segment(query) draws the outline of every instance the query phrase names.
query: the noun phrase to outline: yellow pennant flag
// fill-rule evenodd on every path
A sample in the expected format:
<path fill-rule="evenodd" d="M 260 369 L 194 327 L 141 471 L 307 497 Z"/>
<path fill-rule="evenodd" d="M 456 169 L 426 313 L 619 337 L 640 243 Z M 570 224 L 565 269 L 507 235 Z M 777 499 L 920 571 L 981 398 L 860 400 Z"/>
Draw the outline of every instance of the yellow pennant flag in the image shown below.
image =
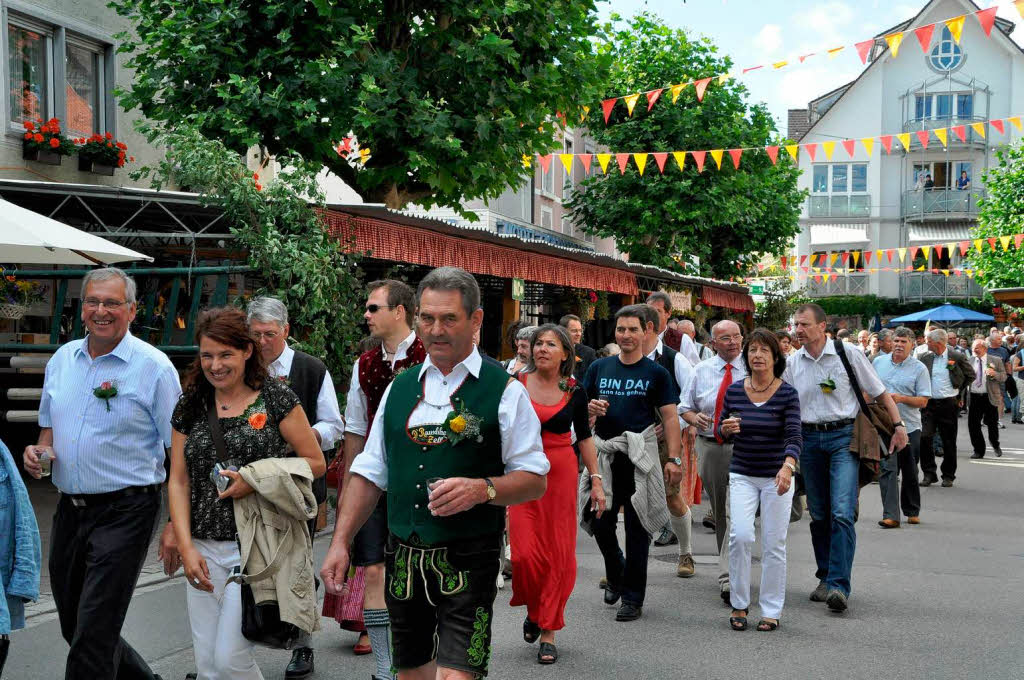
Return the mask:
<path fill-rule="evenodd" d="M 852 254 L 852 258 L 855 269 L 856 268 L 860 259 L 861 251 L 853 251 Z"/>
<path fill-rule="evenodd" d="M 1022 121 L 1020 116 L 1013 116 L 1006 119 L 1012 124 L 1020 131 L 1022 130 Z"/>
<path fill-rule="evenodd" d="M 727 81 L 732 77 L 732 73 L 727 73 L 718 76 L 718 84 L 721 85 L 725 83 Z"/>
<path fill-rule="evenodd" d="M 591 109 L 590 108 L 590 107 L 585 105 L 581 108 L 583 108 L 583 112 L 581 114 L 580 118 L 580 122 L 583 122 Z"/>
<path fill-rule="evenodd" d="M 879 249 L 875 251 L 876 262 L 879 263 L 881 262 L 883 254 L 883 251 Z"/>
<path fill-rule="evenodd" d="M 673 151 L 672 154 L 676 161 L 680 170 L 684 170 L 684 164 L 687 151 Z"/>
<path fill-rule="evenodd" d="M 822 146 L 826 155 L 826 160 L 831 160 L 834 151 L 835 145 L 835 141 L 827 141 L 822 143 Z"/>
<path fill-rule="evenodd" d="M 971 127 L 983 140 L 986 136 L 986 135 L 983 123 L 971 123 Z"/>
<path fill-rule="evenodd" d="M 1011 242 L 1012 236 L 1007 235 L 1005 236 L 1000 236 L 999 239 L 1004 251 L 1008 251 L 1010 242 Z"/>
<path fill-rule="evenodd" d="M 901 134 L 897 134 L 896 136 L 902 145 L 903 145 L 904 149 L 909 151 L 910 141 L 910 133 L 903 133 Z"/>
<path fill-rule="evenodd" d="M 929 253 L 931 246 L 925 245 L 927 246 L 923 246 L 920 248 L 922 255 L 926 258 L 926 262 L 929 256 Z"/>
<path fill-rule="evenodd" d="M 898 248 L 899 259 L 901 263 L 905 261 L 905 257 L 907 252 L 907 248 L 903 247 L 904 248 Z"/>
<path fill-rule="evenodd" d="M 846 47 L 838 47 L 827 50 L 827 55 L 828 53 L 829 58 L 834 58 Z"/>
<path fill-rule="evenodd" d="M 782 68 L 786 66 L 788 63 L 788 61 L 780 61 L 772 64 L 773 68 L 777 70 Z"/>
<path fill-rule="evenodd" d="M 874 137 L 867 137 L 860 140 L 865 148 L 868 156 L 871 157 L 873 152 Z"/>
<path fill-rule="evenodd" d="M 950 273 L 948 269 L 941 269 L 942 273 L 947 277 L 951 274 Z"/>
<path fill-rule="evenodd" d="M 976 239 L 973 243 L 977 251 L 977 252 L 981 253 L 982 251 L 982 246 L 983 240 L 981 239 Z"/>
<path fill-rule="evenodd" d="M 675 104 L 681 92 L 689 83 L 684 83 L 682 84 L 678 84 L 671 87 L 670 90 L 672 94 L 672 103 Z"/>
<path fill-rule="evenodd" d="M 959 44 L 960 42 L 965 22 L 965 15 L 962 15 L 945 21 L 945 25 L 949 30 L 956 43 Z"/>
<path fill-rule="evenodd" d="M 633 156 L 638 168 L 640 175 L 642 176 L 647 162 L 648 154 L 646 153 L 634 153 Z"/>
<path fill-rule="evenodd" d="M 944 147 L 948 145 L 948 128 L 934 128 L 933 131 L 935 135 L 940 141 Z"/>
<path fill-rule="evenodd" d="M 900 46 L 903 40 L 903 32 L 887 35 L 884 37 L 892 54 L 893 59 L 897 57 Z"/>
<path fill-rule="evenodd" d="M 950 243 L 945 244 L 947 249 L 947 253 L 950 260 L 952 261 L 954 250 L 956 247 L 956 243 L 952 242 L 948 242 Z"/>
<path fill-rule="evenodd" d="M 925 266 L 923 264 L 916 269 L 916 271 L 923 271 L 925 270 Z"/>
<path fill-rule="evenodd" d="M 835 263 L 839 256 L 839 254 L 834 252 L 830 254 L 829 259 L 829 263 L 830 267 L 834 266 Z"/>
<path fill-rule="evenodd" d="M 636 103 L 640 96 L 640 93 L 624 96 L 623 98 L 627 106 L 628 113 L 631 117 Z"/>
<path fill-rule="evenodd" d="M 878 269 L 873 267 L 869 269 L 870 274 L 871 273 L 875 273 L 879 270 Z"/>
<path fill-rule="evenodd" d="M 598 153 L 597 156 L 598 161 L 601 168 L 604 173 L 607 174 L 607 169 L 611 159 L 611 154 L 605 153 Z"/>
<path fill-rule="evenodd" d="M 566 173 L 571 175 L 572 171 L 572 167 L 574 155 L 566 153 L 558 154 L 559 158 L 565 169 Z"/>
<path fill-rule="evenodd" d="M 722 162 L 724 151 L 723 149 L 718 149 L 714 150 L 711 150 L 710 153 L 712 157 L 715 162 L 718 169 L 720 170 Z"/>
<path fill-rule="evenodd" d="M 791 156 L 795 162 L 798 162 L 798 145 L 786 145 L 785 148 L 786 150 Z"/>
<path fill-rule="evenodd" d="M 530 168 L 532 163 L 531 162 L 531 156 L 526 154 L 522 154 L 522 164 L 524 168 Z"/>

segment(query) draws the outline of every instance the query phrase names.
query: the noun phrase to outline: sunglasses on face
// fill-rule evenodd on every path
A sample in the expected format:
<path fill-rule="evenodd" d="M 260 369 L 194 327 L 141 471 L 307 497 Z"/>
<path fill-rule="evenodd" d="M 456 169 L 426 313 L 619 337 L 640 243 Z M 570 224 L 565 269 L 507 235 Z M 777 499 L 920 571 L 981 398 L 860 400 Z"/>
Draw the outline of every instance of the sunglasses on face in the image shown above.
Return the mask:
<path fill-rule="evenodd" d="M 386 305 L 369 304 L 364 307 L 368 313 L 373 314 L 377 313 L 380 309 L 390 309 L 393 307 Z"/>

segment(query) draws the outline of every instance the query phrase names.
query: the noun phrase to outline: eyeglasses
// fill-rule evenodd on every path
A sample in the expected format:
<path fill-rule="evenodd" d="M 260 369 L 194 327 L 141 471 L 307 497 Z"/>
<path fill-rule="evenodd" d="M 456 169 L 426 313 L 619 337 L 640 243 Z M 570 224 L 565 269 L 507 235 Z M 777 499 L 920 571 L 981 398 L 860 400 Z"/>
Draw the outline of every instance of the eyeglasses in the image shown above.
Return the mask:
<path fill-rule="evenodd" d="M 742 342 L 742 335 L 728 335 L 724 336 L 720 336 L 715 339 L 716 342 L 722 342 L 726 343 L 735 341 L 736 342 Z"/>
<path fill-rule="evenodd" d="M 94 298 L 87 298 L 83 300 L 83 306 L 87 309 L 95 310 L 102 306 L 104 308 L 111 311 L 115 311 L 125 304 L 128 304 L 127 301 L 122 301 L 110 299 L 105 300 L 101 300 Z"/>
<path fill-rule="evenodd" d="M 365 308 L 368 313 L 373 314 L 377 313 L 380 309 L 392 309 L 392 306 L 386 305 L 368 304 Z"/>
<path fill-rule="evenodd" d="M 280 333 L 275 331 L 259 332 L 251 332 L 251 336 L 254 340 L 259 341 L 263 339 L 267 340 L 272 341 L 278 337 Z"/>

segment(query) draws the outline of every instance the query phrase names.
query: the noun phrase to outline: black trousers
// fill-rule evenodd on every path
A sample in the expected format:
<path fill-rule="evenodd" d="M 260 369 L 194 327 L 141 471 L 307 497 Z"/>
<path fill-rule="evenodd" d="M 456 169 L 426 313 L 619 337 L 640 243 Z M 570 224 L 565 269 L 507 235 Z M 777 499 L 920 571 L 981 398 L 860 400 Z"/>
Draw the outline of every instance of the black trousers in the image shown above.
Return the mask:
<path fill-rule="evenodd" d="M 994 448 L 999 447 L 999 431 L 998 427 L 999 415 L 997 408 L 991 404 L 987 393 L 981 394 L 972 393 L 969 400 L 968 421 L 968 428 L 974 454 L 984 455 L 986 449 L 985 440 L 981 428 L 983 421 L 987 428 L 989 444 Z"/>
<path fill-rule="evenodd" d="M 941 437 L 943 449 L 943 461 L 941 465 L 941 479 L 955 480 L 957 466 L 957 449 L 958 417 L 959 409 L 956 397 L 942 399 L 930 399 L 922 412 L 922 431 L 920 455 L 920 466 L 923 473 L 931 477 L 936 477 L 937 467 L 934 450 L 934 436 L 937 430 Z"/>
<path fill-rule="evenodd" d="M 147 555 L 160 507 L 160 494 L 155 492 L 124 497 L 97 507 L 75 507 L 67 495 L 60 498 L 53 522 L 49 559 L 49 570 L 53 595 L 58 613 L 62 635 L 70 646 L 66 664 L 65 680 L 153 680 L 154 674 L 146 662 L 119 634 L 139 575 Z"/>
<path fill-rule="evenodd" d="M 609 588 L 621 592 L 623 602 L 643 606 L 645 596 L 648 560 L 651 537 L 640 521 L 630 500 L 635 491 L 634 467 L 627 454 L 620 452 L 615 454 L 611 467 L 613 480 L 612 497 L 602 516 L 593 523 L 594 536 L 604 559 Z M 616 524 L 620 507 L 623 509 L 626 544 L 625 556 L 619 545 L 616 533 Z"/>

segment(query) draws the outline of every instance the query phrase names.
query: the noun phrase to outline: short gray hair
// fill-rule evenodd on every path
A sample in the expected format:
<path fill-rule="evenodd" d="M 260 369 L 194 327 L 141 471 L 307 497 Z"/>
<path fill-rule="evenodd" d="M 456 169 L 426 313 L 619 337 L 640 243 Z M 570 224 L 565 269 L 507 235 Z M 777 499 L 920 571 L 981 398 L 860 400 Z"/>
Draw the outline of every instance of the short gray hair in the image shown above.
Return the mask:
<path fill-rule="evenodd" d="M 87 273 L 82 280 L 82 295 L 84 296 L 86 289 L 90 283 L 99 282 L 115 279 L 119 279 L 124 283 L 126 300 L 128 304 L 134 304 L 136 301 L 137 287 L 134 279 L 121 269 L 116 267 L 106 267 L 94 270 Z"/>
<path fill-rule="evenodd" d="M 987 349 L 987 341 L 983 338 L 976 338 L 971 345 L 972 350 L 979 344 L 980 344 Z"/>
<path fill-rule="evenodd" d="M 687 319 L 683 319 L 679 321 L 679 329 L 685 333 L 696 334 L 696 329 L 695 325 L 692 320 Z"/>
<path fill-rule="evenodd" d="M 989 344 L 994 343 L 998 344 L 1001 343 L 1001 336 L 997 333 L 991 333 L 988 337 Z"/>
<path fill-rule="evenodd" d="M 948 335 L 946 331 L 942 329 L 933 329 L 927 333 L 927 339 L 931 340 L 934 342 L 938 342 L 946 344 L 948 340 Z"/>
<path fill-rule="evenodd" d="M 885 329 L 879 334 L 881 340 L 881 333 L 883 332 L 899 337 L 907 338 L 912 342 L 915 340 L 916 336 L 913 330 L 904 326 L 898 326 L 895 330 Z"/>
<path fill-rule="evenodd" d="M 531 326 L 525 326 L 517 331 L 515 339 L 517 342 L 524 339 L 529 339 L 538 328 L 538 326 L 529 325 Z"/>
<path fill-rule="evenodd" d="M 880 341 L 888 339 L 893 336 L 899 334 L 894 332 L 892 329 L 883 329 L 878 332 L 877 336 Z M 904 326 L 900 326 L 897 330 L 901 329 L 910 332 L 910 338 L 913 340 L 915 336 L 912 330 Z"/>
<path fill-rule="evenodd" d="M 283 327 L 288 324 L 288 311 L 286 306 L 278 299 L 271 297 L 264 296 L 253 299 L 249 304 L 247 308 L 247 322 L 276 323 Z"/>
<path fill-rule="evenodd" d="M 418 287 L 416 295 L 417 306 L 419 306 L 423 292 L 428 289 L 438 291 L 457 291 L 461 294 L 463 306 L 468 318 L 480 307 L 481 297 L 479 286 L 475 278 L 462 268 L 448 266 L 435 269 L 422 279 Z"/>

